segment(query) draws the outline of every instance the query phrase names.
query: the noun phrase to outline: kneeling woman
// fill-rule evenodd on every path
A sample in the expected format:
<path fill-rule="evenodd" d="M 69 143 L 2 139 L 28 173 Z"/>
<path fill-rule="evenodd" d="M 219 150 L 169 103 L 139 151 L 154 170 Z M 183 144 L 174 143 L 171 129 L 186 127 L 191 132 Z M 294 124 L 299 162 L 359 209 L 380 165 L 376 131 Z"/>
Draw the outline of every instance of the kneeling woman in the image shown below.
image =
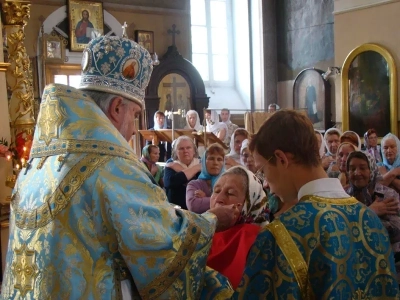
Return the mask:
<path fill-rule="evenodd" d="M 241 212 L 235 226 L 225 231 L 219 232 L 214 235 L 207 265 L 224 275 L 229 279 L 234 289 L 237 287 L 240 282 L 245 266 L 248 253 L 259 232 L 261 227 L 269 223 L 269 212 L 267 208 L 267 198 L 262 185 L 255 175 L 241 166 L 230 168 L 230 169 L 221 175 L 214 187 L 213 193 L 210 200 L 211 204 L 211 208 L 218 206 L 234 204 L 241 204 L 242 211 Z"/>

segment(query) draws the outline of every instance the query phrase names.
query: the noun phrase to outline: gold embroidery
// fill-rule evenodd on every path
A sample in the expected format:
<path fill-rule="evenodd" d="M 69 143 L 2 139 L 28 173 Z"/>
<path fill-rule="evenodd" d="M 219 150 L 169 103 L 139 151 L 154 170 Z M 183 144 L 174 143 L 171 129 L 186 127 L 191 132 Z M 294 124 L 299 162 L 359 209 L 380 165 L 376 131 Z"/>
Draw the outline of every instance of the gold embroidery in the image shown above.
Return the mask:
<path fill-rule="evenodd" d="M 113 158 L 112 156 L 100 156 L 96 154 L 92 154 L 85 157 L 74 166 L 56 188 L 52 195 L 39 207 L 33 210 L 25 210 L 18 206 L 20 200 L 18 194 L 18 190 L 14 195 L 12 201 L 12 205 L 15 212 L 15 222 L 18 227 L 24 229 L 32 229 L 41 227 L 47 224 L 54 219 L 56 215 L 66 207 L 73 196 L 79 189 L 86 179 L 99 167 Z"/>
<path fill-rule="evenodd" d="M 59 102 L 56 99 L 52 100 L 49 95 L 41 105 L 41 115 L 39 119 L 38 128 L 40 133 L 38 139 L 44 141 L 48 146 L 52 139 L 58 138 L 59 134 L 59 127 L 64 123 L 66 119 L 66 115 L 60 108 Z"/>
<path fill-rule="evenodd" d="M 192 217 L 190 213 L 182 211 L 188 219 L 188 224 L 186 236 L 176 254 L 173 260 L 165 270 L 140 291 L 140 293 L 143 299 L 155 299 L 166 291 L 172 284 L 183 270 L 187 264 L 192 255 L 195 250 L 196 246 L 201 235 L 201 228 L 194 222 Z"/>
<path fill-rule="evenodd" d="M 12 264 L 12 271 L 16 279 L 16 283 L 14 286 L 14 288 L 19 290 L 21 294 L 21 297 L 24 297 L 28 291 L 33 290 L 35 280 L 39 273 L 39 270 L 35 262 L 35 251 L 28 249 L 26 244 L 24 242 L 19 249 L 14 248 L 15 255 L 15 259 Z"/>
<path fill-rule="evenodd" d="M 67 140 L 58 140 L 47 145 L 37 145 L 32 148 L 31 157 L 34 158 L 39 158 L 45 156 L 49 156 L 60 155 L 68 153 L 93 153 L 106 155 L 117 156 L 127 159 L 134 160 L 138 160 L 135 154 L 130 150 L 126 148 L 109 142 L 97 141 L 68 140 Z"/>
<path fill-rule="evenodd" d="M 308 268 L 306 263 L 303 257 L 295 243 L 287 230 L 280 220 L 276 219 L 271 223 L 266 226 L 271 232 L 276 240 L 278 245 L 282 251 L 292 270 L 294 274 L 301 291 L 302 299 L 314 299 L 314 297 L 310 284 L 308 277 Z"/>
<path fill-rule="evenodd" d="M 346 205 L 351 205 L 359 203 L 359 202 L 356 198 L 352 197 L 342 198 L 326 198 L 313 195 L 306 195 L 301 198 L 299 202 L 303 202 L 305 201 L 310 202 L 314 202 L 326 204 Z"/>

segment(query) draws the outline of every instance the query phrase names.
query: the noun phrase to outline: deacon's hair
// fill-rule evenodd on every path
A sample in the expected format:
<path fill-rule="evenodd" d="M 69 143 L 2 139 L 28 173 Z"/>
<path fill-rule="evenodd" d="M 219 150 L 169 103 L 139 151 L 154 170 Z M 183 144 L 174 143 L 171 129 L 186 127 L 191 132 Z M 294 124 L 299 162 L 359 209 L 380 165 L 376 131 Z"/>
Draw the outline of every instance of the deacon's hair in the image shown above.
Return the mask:
<path fill-rule="evenodd" d="M 257 133 L 254 138 L 250 141 L 249 148 L 251 152 L 257 151 L 258 154 L 262 156 L 272 164 L 276 164 L 274 152 L 280 150 L 285 153 L 289 153 L 293 155 L 293 161 L 300 165 L 316 167 L 320 165 L 320 161 L 318 143 L 312 123 L 308 117 L 293 110 L 279 110 L 266 120 Z"/>
<path fill-rule="evenodd" d="M 212 155 L 214 154 L 222 156 L 224 159 L 225 155 L 225 152 L 221 145 L 217 144 L 218 143 L 213 143 L 208 147 L 206 151 L 206 155 L 204 156 L 208 157 L 208 155 Z"/>

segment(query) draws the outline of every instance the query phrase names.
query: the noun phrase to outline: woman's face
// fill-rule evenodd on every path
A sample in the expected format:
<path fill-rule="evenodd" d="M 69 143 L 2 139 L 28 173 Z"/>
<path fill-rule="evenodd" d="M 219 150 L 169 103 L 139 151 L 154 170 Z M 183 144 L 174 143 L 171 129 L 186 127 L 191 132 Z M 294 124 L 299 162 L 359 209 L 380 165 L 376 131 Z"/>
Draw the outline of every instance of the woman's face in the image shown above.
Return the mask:
<path fill-rule="evenodd" d="M 188 120 L 189 118 L 189 124 L 191 128 L 195 128 L 194 127 L 196 123 L 197 116 L 194 114 L 190 114 Z"/>
<path fill-rule="evenodd" d="M 244 148 L 241 154 L 243 162 L 243 163 L 247 169 L 254 173 L 256 173 L 257 169 L 256 170 L 254 158 L 250 151 L 249 152 L 248 148 Z"/>
<path fill-rule="evenodd" d="M 192 142 L 191 142 L 187 140 L 182 140 L 177 146 L 177 156 L 179 161 L 187 165 L 189 165 L 192 161 L 194 157 L 195 152 L 193 146 Z"/>
<path fill-rule="evenodd" d="M 385 140 L 382 146 L 383 148 L 383 153 L 386 158 L 390 164 L 394 164 L 393 163 L 395 160 L 397 155 L 397 151 L 398 151 L 396 142 L 394 139 L 390 138 L 390 139 Z"/>
<path fill-rule="evenodd" d="M 370 179 L 370 170 L 368 164 L 366 160 L 354 157 L 349 163 L 349 180 L 354 186 L 358 188 L 362 188 L 366 187 L 369 183 Z"/>
<path fill-rule="evenodd" d="M 211 118 L 211 113 L 207 112 L 206 111 L 205 116 L 206 120 L 210 120 Z"/>
<path fill-rule="evenodd" d="M 243 177 L 239 175 L 233 174 L 228 174 L 222 176 L 217 182 L 214 187 L 213 192 L 210 199 L 210 207 L 213 208 L 219 206 L 221 206 L 240 203 L 239 210 L 241 210 L 244 204 L 246 196 L 246 192 L 243 187 L 244 186 L 243 181 Z"/>
<path fill-rule="evenodd" d="M 165 117 L 163 115 L 159 114 L 157 114 L 156 117 L 156 121 L 159 127 L 162 128 L 163 128 L 164 123 L 165 119 Z"/>
<path fill-rule="evenodd" d="M 371 147 L 376 147 L 378 142 L 378 138 L 376 134 L 374 133 L 373 133 L 369 135 L 368 138 L 368 142 Z"/>
<path fill-rule="evenodd" d="M 216 153 L 212 154 L 208 154 L 206 158 L 206 165 L 207 171 L 211 176 L 215 176 L 219 175 L 223 166 L 224 162 L 224 157 Z"/>
<path fill-rule="evenodd" d="M 334 155 L 336 154 L 338 147 L 340 143 L 339 139 L 339 135 L 335 134 L 328 134 L 328 136 L 326 138 L 326 143 L 330 153 L 331 153 Z"/>
<path fill-rule="evenodd" d="M 340 171 L 342 172 L 346 172 L 346 164 L 347 158 L 350 153 L 355 151 L 353 147 L 350 145 L 347 144 L 340 147 L 337 154 L 337 161 L 339 168 Z"/>
<path fill-rule="evenodd" d="M 244 140 L 247 138 L 243 135 L 236 135 L 234 139 L 234 150 L 238 155 L 240 152 L 240 151 L 242 144 L 243 140 Z"/>
<path fill-rule="evenodd" d="M 151 146 L 149 155 L 150 157 L 150 161 L 154 163 L 158 162 L 160 156 L 160 152 L 158 148 L 159 147 L 152 147 Z"/>

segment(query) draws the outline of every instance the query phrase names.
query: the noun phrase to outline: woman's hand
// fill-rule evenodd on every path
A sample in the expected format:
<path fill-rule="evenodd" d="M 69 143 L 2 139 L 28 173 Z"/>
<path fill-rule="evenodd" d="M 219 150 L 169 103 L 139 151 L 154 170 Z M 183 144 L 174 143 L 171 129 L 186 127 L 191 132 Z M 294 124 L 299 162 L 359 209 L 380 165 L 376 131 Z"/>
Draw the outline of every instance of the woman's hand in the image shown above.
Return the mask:
<path fill-rule="evenodd" d="M 325 170 L 326 170 L 330 167 L 329 166 L 334 159 L 330 156 L 326 156 L 322 158 L 322 165 Z"/>
<path fill-rule="evenodd" d="M 206 195 L 204 191 L 200 190 L 196 190 L 194 193 L 195 197 L 199 198 L 203 198 L 207 196 Z"/>
<path fill-rule="evenodd" d="M 390 215 L 394 215 L 398 214 L 398 205 L 397 201 L 393 198 L 384 199 L 383 201 L 378 200 L 379 198 L 380 197 L 376 197 L 374 202 L 369 206 L 378 216 Z"/>
<path fill-rule="evenodd" d="M 173 162 L 166 164 L 166 167 L 168 167 L 172 169 L 176 172 L 179 172 L 184 170 L 184 169 L 180 164 Z"/>

